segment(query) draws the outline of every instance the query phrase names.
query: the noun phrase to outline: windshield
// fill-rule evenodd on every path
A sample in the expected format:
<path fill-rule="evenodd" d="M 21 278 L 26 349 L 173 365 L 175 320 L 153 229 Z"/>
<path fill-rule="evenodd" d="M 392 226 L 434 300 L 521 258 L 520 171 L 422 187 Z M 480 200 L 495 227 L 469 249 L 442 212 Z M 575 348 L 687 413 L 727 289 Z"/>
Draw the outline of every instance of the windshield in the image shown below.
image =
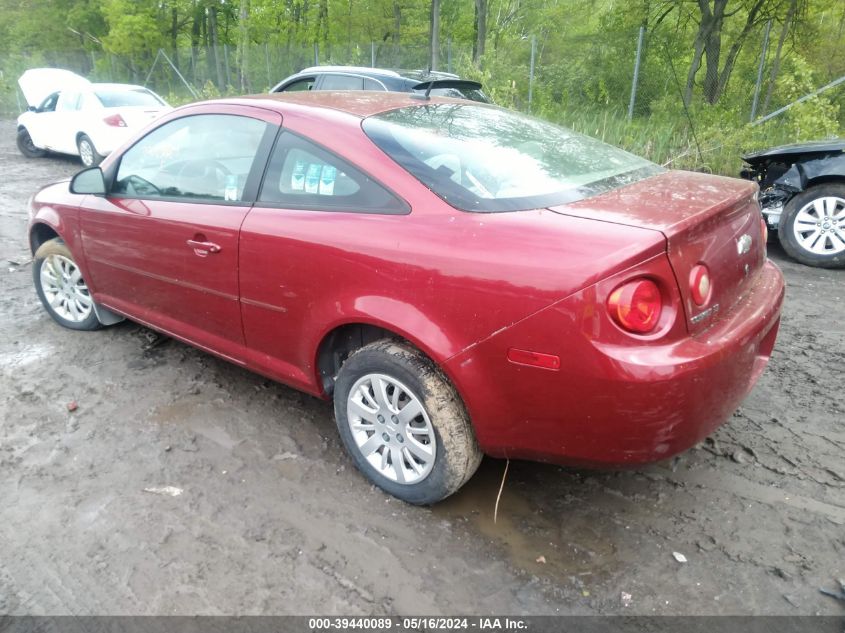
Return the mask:
<path fill-rule="evenodd" d="M 129 90 L 98 90 L 94 92 L 105 108 L 133 106 L 154 107 L 158 108 L 165 104 L 158 97 L 148 90 L 142 89 L 131 89 Z"/>
<path fill-rule="evenodd" d="M 452 206 L 468 211 L 489 212 L 531 209 L 567 203 L 602 193 L 658 173 L 663 169 L 648 161 L 594 139 L 533 118 L 503 109 L 472 104 L 439 103 L 395 109 L 364 119 L 363 128 L 370 139 L 393 159 Z"/>

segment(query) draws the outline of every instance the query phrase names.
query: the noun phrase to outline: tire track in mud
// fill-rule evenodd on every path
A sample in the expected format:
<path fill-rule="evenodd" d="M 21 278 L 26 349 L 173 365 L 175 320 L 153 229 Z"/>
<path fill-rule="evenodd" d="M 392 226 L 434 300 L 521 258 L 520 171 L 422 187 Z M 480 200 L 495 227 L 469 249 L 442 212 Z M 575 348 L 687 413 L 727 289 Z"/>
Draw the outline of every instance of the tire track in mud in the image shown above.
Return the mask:
<path fill-rule="evenodd" d="M 703 614 L 708 613 L 841 614 L 841 606 L 817 590 L 845 573 L 843 460 L 845 359 L 845 271 L 818 271 L 785 260 L 776 245 L 770 251 L 789 283 L 780 336 L 767 371 L 737 414 L 706 443 L 670 463 L 624 472 L 594 472 L 519 462 L 510 465 L 496 523 L 491 519 L 504 463 L 487 459 L 462 491 L 436 508 L 412 508 L 383 496 L 355 472 L 336 435 L 330 406 L 244 371 L 176 342 L 158 343 L 145 329 L 128 322 L 91 335 L 69 335 L 44 316 L 31 285 L 24 205 L 37 186 L 78 171 L 78 162 L 58 157 L 25 161 L 14 150 L 14 122 L 0 122 L 0 280 L 0 500 L 0 613 L 196 613 L 444 613 Z M 178 498 L 143 493 L 143 489 L 171 485 L 185 491 Z M 679 565 L 671 552 L 682 552 L 689 561 Z M 68 401 L 78 401 L 78 411 L 67 412 Z"/>

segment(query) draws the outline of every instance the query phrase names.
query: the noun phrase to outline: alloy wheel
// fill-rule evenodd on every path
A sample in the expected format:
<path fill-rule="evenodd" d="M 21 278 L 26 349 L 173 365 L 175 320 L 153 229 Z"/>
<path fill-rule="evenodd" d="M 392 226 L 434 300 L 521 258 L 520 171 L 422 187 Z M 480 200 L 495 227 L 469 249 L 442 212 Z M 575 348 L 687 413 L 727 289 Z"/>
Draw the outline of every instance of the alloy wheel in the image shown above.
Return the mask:
<path fill-rule="evenodd" d="M 398 380 L 384 374 L 367 374 L 360 378 L 353 386 L 347 399 L 347 419 L 354 442 L 361 454 L 375 470 L 389 480 L 402 484 L 415 484 L 425 479 L 431 471 L 436 457 L 436 441 L 433 427 L 420 398 Z"/>
<path fill-rule="evenodd" d="M 93 148 L 90 143 L 86 140 L 82 140 L 79 144 L 79 148 L 80 156 L 82 163 L 86 166 L 92 166 L 94 162 L 94 152 Z"/>
<path fill-rule="evenodd" d="M 793 233 L 799 245 L 808 252 L 818 255 L 836 255 L 845 251 L 845 199 L 834 196 L 824 196 L 815 199 L 803 206 L 796 215 L 793 225 Z"/>
<path fill-rule="evenodd" d="M 78 268 L 73 261 L 61 255 L 51 254 L 46 257 L 41 265 L 40 276 L 41 286 L 45 297 L 51 308 L 61 318 L 74 323 L 80 323 L 89 317 L 93 309 L 93 300 Z"/>

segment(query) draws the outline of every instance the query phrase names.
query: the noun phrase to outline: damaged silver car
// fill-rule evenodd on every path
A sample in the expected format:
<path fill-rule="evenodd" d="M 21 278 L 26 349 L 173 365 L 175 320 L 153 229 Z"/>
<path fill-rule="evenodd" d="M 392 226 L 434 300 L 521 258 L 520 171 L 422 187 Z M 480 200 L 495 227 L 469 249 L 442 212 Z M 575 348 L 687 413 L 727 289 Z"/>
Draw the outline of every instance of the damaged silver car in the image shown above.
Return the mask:
<path fill-rule="evenodd" d="M 760 203 L 769 230 L 776 234 L 785 251 L 794 259 L 806 265 L 827 268 L 845 268 L 845 140 L 839 139 L 778 147 L 742 156 L 743 160 L 748 166 L 740 173 L 741 177 L 757 182 L 760 187 Z"/>

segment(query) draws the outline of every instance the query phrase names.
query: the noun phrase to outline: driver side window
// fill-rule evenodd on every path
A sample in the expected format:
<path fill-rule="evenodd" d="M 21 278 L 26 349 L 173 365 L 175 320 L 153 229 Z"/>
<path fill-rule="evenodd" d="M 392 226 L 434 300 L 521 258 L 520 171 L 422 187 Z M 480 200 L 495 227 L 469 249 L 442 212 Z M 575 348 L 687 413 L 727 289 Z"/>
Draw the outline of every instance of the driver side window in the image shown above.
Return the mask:
<path fill-rule="evenodd" d="M 41 104 L 37 109 L 38 112 L 51 112 L 55 111 L 57 102 L 59 97 L 59 93 L 58 92 L 51 94 L 45 98 Z"/>
<path fill-rule="evenodd" d="M 244 188 L 259 146 L 268 124 L 260 120 L 234 115 L 193 115 L 174 120 L 152 131 L 123 154 L 112 190 L 113 194 L 136 198 L 164 198 L 184 200 L 238 202 L 242 201 Z"/>

